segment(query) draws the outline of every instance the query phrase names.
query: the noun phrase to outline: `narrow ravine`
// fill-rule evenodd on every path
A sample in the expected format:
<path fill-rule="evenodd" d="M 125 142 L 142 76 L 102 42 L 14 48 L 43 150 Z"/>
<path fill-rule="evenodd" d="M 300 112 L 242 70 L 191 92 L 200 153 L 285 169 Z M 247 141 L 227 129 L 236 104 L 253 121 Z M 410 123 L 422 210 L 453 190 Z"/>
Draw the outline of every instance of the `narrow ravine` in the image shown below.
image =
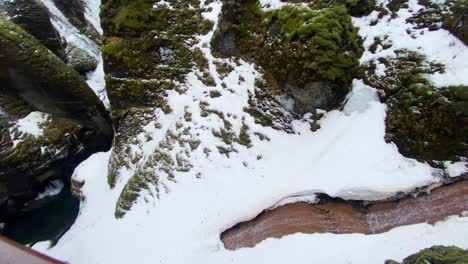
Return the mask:
<path fill-rule="evenodd" d="M 297 233 L 323 233 L 346 234 L 356 233 L 369 234 L 379 234 L 400 226 L 422 223 L 434 223 L 442 220 L 449 216 L 462 214 L 468 210 L 468 180 L 465 179 L 456 183 L 434 189 L 429 193 L 422 193 L 416 196 L 410 195 L 395 201 L 373 202 L 364 207 L 365 201 L 349 201 L 333 198 L 323 199 L 317 204 L 310 204 L 303 202 L 289 204 L 270 210 L 265 211 L 252 220 L 240 223 L 222 233 L 221 237 L 226 249 L 233 250 L 248 247 L 253 247 L 267 238 L 280 238 L 286 235 Z"/>

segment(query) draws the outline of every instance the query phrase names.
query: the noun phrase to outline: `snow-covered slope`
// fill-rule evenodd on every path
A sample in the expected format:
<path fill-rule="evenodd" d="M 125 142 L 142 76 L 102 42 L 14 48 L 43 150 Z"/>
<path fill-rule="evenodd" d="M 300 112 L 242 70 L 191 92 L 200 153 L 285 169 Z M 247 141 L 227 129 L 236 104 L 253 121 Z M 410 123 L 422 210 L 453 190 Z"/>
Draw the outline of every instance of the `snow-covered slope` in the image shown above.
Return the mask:
<path fill-rule="evenodd" d="M 276 204 L 284 198 L 301 194 L 325 193 L 336 198 L 373 200 L 381 199 L 440 181 L 440 171 L 420 162 L 402 156 L 395 145 L 384 142 L 386 106 L 378 101 L 376 90 L 356 79 L 343 111 L 335 110 L 327 113 L 320 121 L 321 130 L 312 133 L 307 117 L 292 122 L 293 134 L 258 125 L 243 109 L 248 107 L 249 93 L 254 93 L 255 79 L 260 76 L 253 65 L 241 60 L 237 62 L 213 58 L 210 47 L 212 32 L 200 37 L 197 45 L 208 59 L 210 72 L 216 83 L 216 87 L 206 87 L 198 78 L 196 69 L 188 75 L 184 94 L 169 90 L 167 101 L 173 112 L 166 114 L 159 109 L 153 114 L 158 120 L 151 121 L 130 148 L 132 153 L 141 157 L 139 162 L 121 170 L 114 189 L 110 189 L 106 178 L 110 153 L 97 153 L 75 170 L 74 179 L 84 183 L 81 191 L 86 198 L 74 225 L 53 248 L 47 250 L 47 243 L 36 244 L 35 248 L 72 263 L 282 263 L 380 263 L 389 258 L 398 260 L 425 247 L 437 244 L 468 247 L 468 218 L 454 217 L 433 226 L 425 224 L 398 228 L 382 235 L 293 235 L 280 239 L 270 239 L 251 249 L 227 251 L 220 240 L 221 232 L 239 222 L 253 218 L 263 210 Z M 414 0 L 409 2 L 409 8 L 399 10 L 399 18 L 386 22 L 385 17 L 372 29 L 369 24 L 377 14 L 354 20 L 369 47 L 376 34 L 387 34 L 396 48 L 408 48 L 422 51 L 430 58 L 447 64 L 447 73 L 429 77 L 438 85 L 467 84 L 466 74 L 468 57 L 468 48 L 444 30 L 414 34 L 416 38 L 410 37 L 405 29 L 411 25 L 403 25 L 408 12 L 420 8 Z M 188 140 L 197 140 L 198 147 L 189 152 L 183 144 L 172 144 L 166 154 L 181 162 L 187 169 L 174 170 L 172 177 L 159 177 L 157 185 L 142 191 L 140 196 L 122 219 L 114 218 L 115 208 L 122 191 L 135 171 L 143 169 L 161 143 L 174 133 Z M 227 119 L 232 133 L 247 133 L 251 141 L 247 147 L 234 141 L 227 144 L 217 134 L 224 126 Z M 216 23 L 221 9 L 220 0 L 207 5 L 212 9 L 202 15 Z M 224 78 L 216 71 L 215 61 L 228 63 L 235 69 Z M 362 63 L 372 59 L 373 54 L 366 51 Z M 272 3 L 271 7 L 280 7 L 280 1 L 261 1 Z M 228 155 L 222 153 L 219 147 L 232 150 Z M 210 90 L 218 92 L 221 96 L 210 96 Z M 211 112 L 204 114 L 206 104 Z M 384 51 L 391 56 L 392 49 Z"/>

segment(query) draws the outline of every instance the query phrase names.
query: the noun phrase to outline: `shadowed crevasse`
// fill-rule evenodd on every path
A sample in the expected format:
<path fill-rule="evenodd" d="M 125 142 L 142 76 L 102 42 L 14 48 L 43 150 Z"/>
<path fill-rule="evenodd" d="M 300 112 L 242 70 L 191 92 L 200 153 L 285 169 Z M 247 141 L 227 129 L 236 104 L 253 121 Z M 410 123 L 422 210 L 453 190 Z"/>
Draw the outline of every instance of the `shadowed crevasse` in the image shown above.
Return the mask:
<path fill-rule="evenodd" d="M 323 233 L 346 234 L 356 233 L 369 234 L 377 234 L 386 232 L 396 227 L 427 222 L 432 223 L 442 220 L 448 216 L 459 215 L 468 210 L 468 180 L 465 179 L 456 183 L 437 188 L 428 193 L 423 193 L 416 196 L 407 196 L 395 201 L 375 202 L 364 206 L 364 201 L 346 201 L 334 198 L 330 198 L 325 202 L 317 204 L 308 204 L 303 202 L 285 205 L 271 210 L 265 211 L 252 220 L 238 224 L 222 233 L 221 238 L 226 249 L 233 250 L 246 247 L 252 247 L 268 238 L 280 238 L 286 235 L 297 233 Z"/>

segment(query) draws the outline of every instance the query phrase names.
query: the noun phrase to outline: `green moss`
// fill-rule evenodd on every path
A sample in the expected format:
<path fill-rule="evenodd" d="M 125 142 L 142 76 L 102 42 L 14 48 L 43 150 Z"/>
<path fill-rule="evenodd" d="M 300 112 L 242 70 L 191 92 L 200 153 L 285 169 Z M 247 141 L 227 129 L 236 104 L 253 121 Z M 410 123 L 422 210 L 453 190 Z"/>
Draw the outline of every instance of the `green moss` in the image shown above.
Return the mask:
<path fill-rule="evenodd" d="M 390 11 L 395 14 L 397 12 L 402 8 L 408 8 L 408 4 L 406 0 L 391 0 L 388 4 L 387 6 Z"/>
<path fill-rule="evenodd" d="M 443 27 L 448 30 L 457 37 L 465 43 L 465 45 L 468 45 L 468 26 L 467 22 L 468 18 L 468 0 L 457 0 L 453 5 L 450 10 L 451 12 L 445 15 L 443 21 Z"/>
<path fill-rule="evenodd" d="M 244 123 L 241 128 L 240 132 L 239 133 L 238 139 L 238 143 L 245 146 L 250 148 L 252 146 L 252 142 L 250 138 L 250 136 L 248 132 L 249 131 L 249 127 Z"/>
<path fill-rule="evenodd" d="M 225 62 L 215 62 L 216 68 L 216 70 L 220 76 L 225 77 L 226 77 L 235 69 L 231 65 Z"/>
<path fill-rule="evenodd" d="M 225 2 L 223 8 L 223 16 L 220 30 L 213 40 L 213 47 L 217 47 L 221 35 L 233 32 L 238 35 L 238 45 L 244 57 L 253 61 L 264 68 L 279 84 L 289 83 L 293 85 L 302 86 L 309 82 L 316 81 L 331 81 L 342 86 L 349 86 L 352 79 L 356 74 L 359 63 L 358 59 L 363 54 L 362 41 L 358 35 L 358 30 L 352 25 L 351 18 L 346 8 L 341 5 L 333 5 L 328 8 L 317 10 L 302 7 L 286 6 L 281 9 L 270 12 L 262 12 L 258 6 L 258 1 L 251 0 L 244 4 Z"/>
<path fill-rule="evenodd" d="M 468 263 L 468 251 L 453 246 L 451 247 L 435 246 L 430 248 L 423 250 L 404 259 L 400 264 L 425 264 L 429 263 L 436 264 L 461 264 Z M 391 260 L 387 260 L 384 264 L 399 264 L 398 262 Z"/>
<path fill-rule="evenodd" d="M 4 89 L 11 94 L 15 94 L 18 89 L 28 89 L 28 97 L 22 98 L 30 105 L 41 110 L 61 117 L 75 119 L 89 126 L 110 130 L 108 116 L 103 104 L 78 73 L 66 65 L 55 55 L 44 47 L 33 37 L 14 24 L 0 17 L 0 60 L 1 72 L 12 72 L 9 77 L 1 75 L 0 78 L 17 78 L 14 76 L 21 76 L 21 82 L 24 87 L 16 87 L 12 83 L 20 83 L 16 80 L 10 80 Z M 19 111 L 24 111 L 25 109 L 15 109 Z"/>
<path fill-rule="evenodd" d="M 214 26 L 214 22 L 210 20 L 206 19 L 204 20 L 203 21 L 201 27 L 201 34 L 205 35 L 207 34 L 211 31 L 212 31 Z"/>
<path fill-rule="evenodd" d="M 128 181 L 119 197 L 116 205 L 115 216 L 117 218 L 122 218 L 128 210 L 130 210 L 133 204 L 137 199 L 139 197 L 142 190 L 148 189 L 150 184 L 154 186 L 158 185 L 158 179 L 154 172 L 149 171 L 141 169 L 137 171 Z"/>
<path fill-rule="evenodd" d="M 350 14 L 351 15 L 357 17 L 368 15 L 375 9 L 376 1 L 374 0 L 315 0 L 309 5 L 313 9 L 321 9 L 331 7 L 329 6 L 341 5 L 345 6 Z"/>
<path fill-rule="evenodd" d="M 386 66 L 385 75 L 377 77 L 369 70 L 366 74 L 368 83 L 379 90 L 380 97 L 388 106 L 386 125 L 387 132 L 386 137 L 387 141 L 393 141 L 398 147 L 400 152 L 405 156 L 426 161 L 434 165 L 434 161 L 457 160 L 468 155 L 467 142 L 468 126 L 466 121 L 468 117 L 468 107 L 467 94 L 468 87 L 464 86 L 440 88 L 434 88 L 425 77 L 425 74 L 444 70 L 441 65 L 427 62 L 425 57 L 415 52 L 400 50 L 397 57 L 381 60 Z"/>
<path fill-rule="evenodd" d="M 212 98 L 216 98 L 221 97 L 222 94 L 218 91 L 214 90 L 213 90 L 211 91 L 210 92 L 210 97 Z"/>
<path fill-rule="evenodd" d="M 28 104 L 23 100 L 16 96 L 10 95 L 5 95 L 0 98 L 2 107 L 4 111 L 10 115 L 19 116 L 25 116 L 35 110 Z"/>

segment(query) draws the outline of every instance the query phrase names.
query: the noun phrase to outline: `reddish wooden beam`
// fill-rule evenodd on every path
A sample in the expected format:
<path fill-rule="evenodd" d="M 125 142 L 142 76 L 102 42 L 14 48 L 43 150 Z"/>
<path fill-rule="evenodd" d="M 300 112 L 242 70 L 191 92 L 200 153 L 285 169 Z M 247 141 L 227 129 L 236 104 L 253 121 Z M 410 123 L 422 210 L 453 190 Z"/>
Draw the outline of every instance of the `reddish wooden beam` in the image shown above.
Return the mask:
<path fill-rule="evenodd" d="M 45 255 L 25 246 L 1 236 L 0 237 L 0 263 L 3 264 L 65 264 L 65 262 L 60 261 L 53 258 Z"/>

